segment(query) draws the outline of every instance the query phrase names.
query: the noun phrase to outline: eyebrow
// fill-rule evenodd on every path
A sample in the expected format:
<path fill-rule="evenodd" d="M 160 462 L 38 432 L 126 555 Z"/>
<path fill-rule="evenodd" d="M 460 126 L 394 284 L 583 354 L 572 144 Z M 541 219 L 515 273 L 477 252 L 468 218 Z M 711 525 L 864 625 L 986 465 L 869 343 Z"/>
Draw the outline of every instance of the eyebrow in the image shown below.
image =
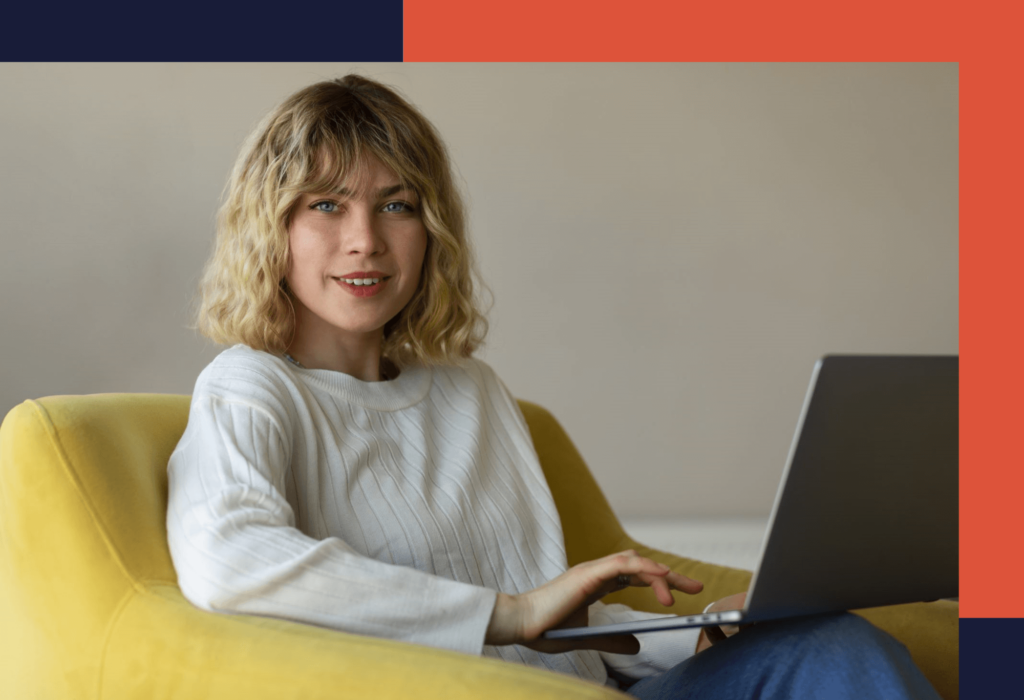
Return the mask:
<path fill-rule="evenodd" d="M 407 185 L 399 183 L 399 184 L 384 187 L 378 190 L 376 194 L 377 198 L 385 198 L 393 195 L 405 190 L 414 191 Z M 344 196 L 350 196 L 354 193 L 347 187 L 342 187 L 333 193 Z"/>

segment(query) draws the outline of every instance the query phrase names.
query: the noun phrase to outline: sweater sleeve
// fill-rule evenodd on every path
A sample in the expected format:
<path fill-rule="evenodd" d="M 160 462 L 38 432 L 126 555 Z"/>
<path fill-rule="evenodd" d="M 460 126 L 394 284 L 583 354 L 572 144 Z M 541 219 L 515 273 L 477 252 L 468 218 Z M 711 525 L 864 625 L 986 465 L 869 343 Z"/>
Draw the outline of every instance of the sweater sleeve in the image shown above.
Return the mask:
<path fill-rule="evenodd" d="M 380 561 L 359 554 L 339 538 L 313 539 L 296 528 L 294 512 L 285 497 L 290 447 L 285 427 L 267 408 L 253 403 L 212 395 L 194 396 L 187 428 L 169 463 L 169 504 L 167 522 L 169 546 L 183 595 L 198 607 L 210 611 L 271 616 L 357 633 L 477 654 L 481 654 L 485 634 L 496 599 L 495 591 Z"/>
<path fill-rule="evenodd" d="M 701 628 L 684 628 L 635 635 L 640 644 L 640 651 L 635 655 L 616 654 L 600 652 L 603 661 L 611 668 L 625 676 L 637 679 L 644 678 L 666 671 L 695 654 Z M 670 615 L 637 611 L 622 604 L 605 604 L 598 602 L 590 606 L 589 613 L 589 624 L 593 626 L 669 617 Z"/>

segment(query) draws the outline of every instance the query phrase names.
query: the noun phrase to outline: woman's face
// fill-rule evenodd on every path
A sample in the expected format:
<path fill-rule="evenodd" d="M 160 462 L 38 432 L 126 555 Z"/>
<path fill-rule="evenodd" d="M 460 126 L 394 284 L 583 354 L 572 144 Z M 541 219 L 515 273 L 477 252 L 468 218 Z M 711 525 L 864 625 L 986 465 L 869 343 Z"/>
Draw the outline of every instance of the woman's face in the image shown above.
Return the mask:
<path fill-rule="evenodd" d="M 368 156 L 360 177 L 351 179 L 356 183 L 336 192 L 305 193 L 293 208 L 288 229 L 290 252 L 289 266 L 285 278 L 296 299 L 297 333 L 302 335 L 304 343 L 325 341 L 339 347 L 367 341 L 379 342 L 385 324 L 399 313 L 411 299 L 419 284 L 428 236 L 421 218 L 419 200 L 414 191 L 403 188 L 398 177 L 374 156 Z"/>

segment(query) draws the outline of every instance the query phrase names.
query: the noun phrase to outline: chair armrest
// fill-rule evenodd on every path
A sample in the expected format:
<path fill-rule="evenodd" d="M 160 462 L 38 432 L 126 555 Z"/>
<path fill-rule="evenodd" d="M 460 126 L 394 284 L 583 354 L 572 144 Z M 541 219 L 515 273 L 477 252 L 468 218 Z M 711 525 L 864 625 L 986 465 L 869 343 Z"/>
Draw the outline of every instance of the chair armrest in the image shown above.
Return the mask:
<path fill-rule="evenodd" d="M 191 605 L 174 585 L 150 585 L 143 591 L 134 590 L 124 598 L 107 640 L 98 696 L 106 698 L 171 697 L 218 700 L 308 700 L 375 697 L 449 700 L 506 699 L 554 700 L 623 698 L 619 692 L 568 676 L 501 661 L 388 640 L 359 636 L 277 619 L 205 612 Z"/>
<path fill-rule="evenodd" d="M 944 700 L 959 700 L 959 603 L 944 600 L 927 603 L 914 603 L 858 610 L 854 612 L 890 634 L 906 646 L 918 668 L 922 671 Z"/>

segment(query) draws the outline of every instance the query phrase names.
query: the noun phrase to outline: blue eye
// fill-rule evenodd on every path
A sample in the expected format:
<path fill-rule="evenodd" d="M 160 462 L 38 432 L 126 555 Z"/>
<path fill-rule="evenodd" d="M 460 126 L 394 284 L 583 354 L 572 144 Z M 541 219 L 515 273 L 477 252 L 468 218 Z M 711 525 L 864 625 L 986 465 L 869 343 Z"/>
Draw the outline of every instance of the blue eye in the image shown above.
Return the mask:
<path fill-rule="evenodd" d="M 383 208 L 383 211 L 390 213 L 411 213 L 415 211 L 414 207 L 409 203 L 401 201 L 388 202 Z"/>
<path fill-rule="evenodd" d="M 338 210 L 338 206 L 336 203 L 329 201 L 318 201 L 309 206 L 310 210 L 315 210 L 326 213 L 334 213 Z"/>

